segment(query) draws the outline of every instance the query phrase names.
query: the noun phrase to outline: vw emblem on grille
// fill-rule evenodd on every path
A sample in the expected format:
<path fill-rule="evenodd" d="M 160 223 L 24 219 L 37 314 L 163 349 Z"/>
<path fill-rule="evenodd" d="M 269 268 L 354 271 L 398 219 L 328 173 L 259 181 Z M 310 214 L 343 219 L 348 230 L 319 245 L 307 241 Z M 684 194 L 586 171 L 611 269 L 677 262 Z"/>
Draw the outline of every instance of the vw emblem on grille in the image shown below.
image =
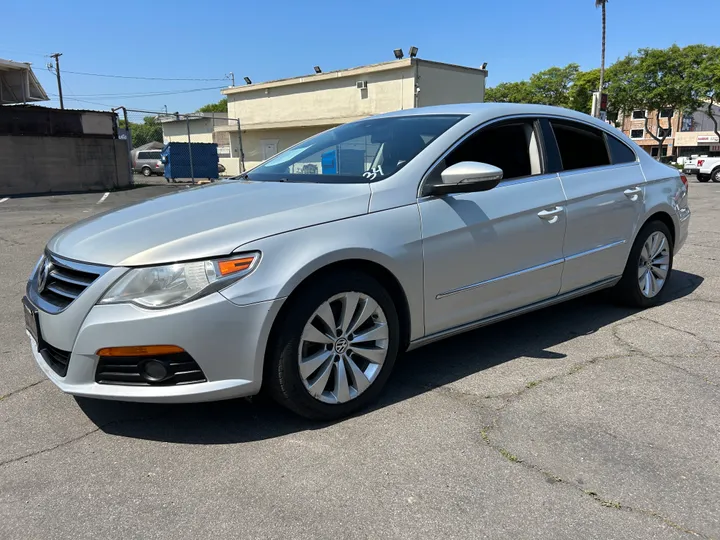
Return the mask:
<path fill-rule="evenodd" d="M 38 270 L 37 285 L 38 293 L 42 293 L 44 291 L 50 271 L 52 270 L 53 266 L 51 262 L 47 260 L 45 260 Z"/>

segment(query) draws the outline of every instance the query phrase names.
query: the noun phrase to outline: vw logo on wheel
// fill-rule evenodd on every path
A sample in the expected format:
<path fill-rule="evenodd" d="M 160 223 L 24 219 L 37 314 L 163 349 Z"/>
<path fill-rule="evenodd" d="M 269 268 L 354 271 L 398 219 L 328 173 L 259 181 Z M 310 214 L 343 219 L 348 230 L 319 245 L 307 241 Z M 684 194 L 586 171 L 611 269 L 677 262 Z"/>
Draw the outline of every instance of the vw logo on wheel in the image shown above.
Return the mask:
<path fill-rule="evenodd" d="M 52 263 L 46 260 L 41 266 L 38 271 L 37 288 L 39 293 L 43 292 L 45 288 L 49 274 L 53 267 Z"/>
<path fill-rule="evenodd" d="M 349 347 L 349 343 L 347 339 L 343 337 L 337 339 L 334 346 L 336 354 L 344 354 L 348 348 Z"/>

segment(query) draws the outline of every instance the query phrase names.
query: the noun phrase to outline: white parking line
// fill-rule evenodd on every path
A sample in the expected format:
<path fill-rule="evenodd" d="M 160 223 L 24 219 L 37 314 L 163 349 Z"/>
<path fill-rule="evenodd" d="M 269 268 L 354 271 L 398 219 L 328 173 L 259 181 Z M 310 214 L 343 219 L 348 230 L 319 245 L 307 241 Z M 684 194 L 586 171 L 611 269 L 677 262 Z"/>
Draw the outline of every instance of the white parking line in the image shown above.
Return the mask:
<path fill-rule="evenodd" d="M 108 197 L 109 193 L 110 192 L 106 192 L 97 203 L 98 204 L 100 204 Z"/>
<path fill-rule="evenodd" d="M 8 198 L 10 197 L 6 197 L 1 199 L 0 198 L 0 203 L 2 203 L 10 199 Z"/>

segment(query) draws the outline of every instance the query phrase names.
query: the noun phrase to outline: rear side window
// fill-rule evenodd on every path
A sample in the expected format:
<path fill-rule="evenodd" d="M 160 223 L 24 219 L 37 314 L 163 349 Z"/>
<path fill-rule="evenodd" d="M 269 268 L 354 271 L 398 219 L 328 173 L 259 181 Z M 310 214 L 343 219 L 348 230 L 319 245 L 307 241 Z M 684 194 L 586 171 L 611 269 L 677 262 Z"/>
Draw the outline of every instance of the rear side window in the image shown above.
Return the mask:
<path fill-rule="evenodd" d="M 602 131 L 578 123 L 562 121 L 551 121 L 552 128 L 556 139 L 564 170 L 569 170 L 610 165 L 610 159 Z"/>
<path fill-rule="evenodd" d="M 157 159 L 157 160 L 161 159 L 161 152 L 157 151 L 159 152 L 148 152 L 148 159 Z"/>
<path fill-rule="evenodd" d="M 636 162 L 636 157 L 633 151 L 626 145 L 611 135 L 605 134 L 611 158 L 613 164 Z"/>
<path fill-rule="evenodd" d="M 150 154 L 150 152 L 139 152 L 138 155 L 138 159 L 151 159 Z"/>

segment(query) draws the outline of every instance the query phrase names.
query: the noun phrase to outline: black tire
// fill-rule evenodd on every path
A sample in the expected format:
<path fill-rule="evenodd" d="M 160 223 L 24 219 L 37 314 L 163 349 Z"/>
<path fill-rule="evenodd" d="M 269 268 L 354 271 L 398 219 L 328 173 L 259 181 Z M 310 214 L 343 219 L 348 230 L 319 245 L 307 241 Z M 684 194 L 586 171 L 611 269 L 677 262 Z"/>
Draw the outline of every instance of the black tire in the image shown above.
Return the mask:
<path fill-rule="evenodd" d="M 712 171 L 711 176 L 713 182 L 720 183 L 720 167 L 719 167 Z"/>
<path fill-rule="evenodd" d="M 148 177 L 152 176 L 152 172 L 150 168 L 148 167 L 143 167 L 141 171 L 144 177 Z"/>
<path fill-rule="evenodd" d="M 704 183 L 709 181 L 711 177 L 707 176 L 698 174 L 697 177 L 698 182 Z"/>
<path fill-rule="evenodd" d="M 671 233 L 667 226 L 661 221 L 652 221 L 645 224 L 638 234 L 630 252 L 622 278 L 614 289 L 615 296 L 618 302 L 631 307 L 648 308 L 661 302 L 672 274 L 673 258 L 673 251 L 674 247 Z M 669 245 L 669 263 L 665 280 L 660 291 L 653 297 L 645 296 L 642 292 L 638 280 L 638 272 L 641 252 L 646 241 L 654 232 L 660 232 L 664 234 Z"/>
<path fill-rule="evenodd" d="M 273 329 L 266 356 L 265 387 L 277 402 L 303 417 L 315 420 L 332 420 L 345 417 L 367 406 L 378 397 L 389 377 L 398 354 L 401 337 L 397 310 L 391 297 L 382 285 L 366 274 L 352 271 L 324 276 L 305 285 L 291 300 Z M 312 396 L 306 388 L 301 377 L 298 362 L 301 335 L 307 322 L 318 307 L 333 296 L 346 292 L 358 292 L 369 296 L 376 301 L 385 314 L 388 327 L 388 351 L 379 373 L 369 387 L 358 396 L 344 403 L 332 404 L 322 402 Z"/>

